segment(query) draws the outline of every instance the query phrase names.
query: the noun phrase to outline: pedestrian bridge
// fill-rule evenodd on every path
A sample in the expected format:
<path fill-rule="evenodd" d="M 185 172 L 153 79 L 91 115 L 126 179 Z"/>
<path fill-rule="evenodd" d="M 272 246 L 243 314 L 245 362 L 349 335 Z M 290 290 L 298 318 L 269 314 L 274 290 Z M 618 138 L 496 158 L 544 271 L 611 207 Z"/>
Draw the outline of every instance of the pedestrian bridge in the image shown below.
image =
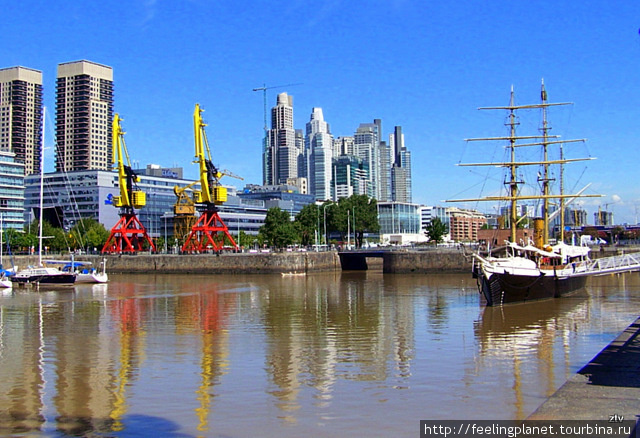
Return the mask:
<path fill-rule="evenodd" d="M 368 270 L 366 258 L 383 258 L 384 254 L 390 251 L 376 250 L 358 250 L 356 251 L 339 251 L 338 253 L 342 270 Z"/>

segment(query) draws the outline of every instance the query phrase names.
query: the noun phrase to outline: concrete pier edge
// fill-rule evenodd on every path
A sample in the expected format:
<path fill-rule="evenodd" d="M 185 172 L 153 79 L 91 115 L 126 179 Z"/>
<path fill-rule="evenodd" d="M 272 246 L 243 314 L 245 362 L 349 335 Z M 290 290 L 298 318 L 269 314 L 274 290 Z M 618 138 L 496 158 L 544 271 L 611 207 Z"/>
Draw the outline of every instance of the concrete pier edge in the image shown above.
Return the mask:
<path fill-rule="evenodd" d="M 640 412 L 640 316 L 587 364 L 568 380 L 526 419 L 531 420 L 576 420 L 607 421 L 613 415 L 636 421 Z M 636 436 L 635 431 L 631 436 Z"/>

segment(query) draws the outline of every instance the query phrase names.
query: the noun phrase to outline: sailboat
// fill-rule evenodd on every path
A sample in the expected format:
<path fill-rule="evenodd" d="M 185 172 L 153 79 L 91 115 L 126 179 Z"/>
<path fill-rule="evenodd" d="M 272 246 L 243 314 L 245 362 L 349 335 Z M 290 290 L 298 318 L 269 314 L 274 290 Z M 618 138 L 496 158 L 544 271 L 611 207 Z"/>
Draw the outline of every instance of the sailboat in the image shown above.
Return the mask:
<path fill-rule="evenodd" d="M 57 286 L 73 286 L 76 280 L 76 274 L 73 272 L 64 272 L 55 267 L 45 266 L 42 261 L 43 225 L 43 217 L 44 155 L 44 144 L 41 144 L 40 175 L 39 236 L 38 261 L 38 266 L 25 268 L 9 278 L 14 285 L 20 285 L 24 286 L 29 285 L 40 286 L 38 285 Z M 44 143 L 44 127 L 45 123 L 44 116 L 46 109 L 43 109 L 42 143 Z"/>
<path fill-rule="evenodd" d="M 640 269 L 640 260 L 625 261 L 624 266 L 616 260 L 612 261 L 614 268 L 605 269 L 602 264 L 589 260 L 590 249 L 586 246 L 565 243 L 563 233 L 556 245 L 551 245 L 549 237 L 549 226 L 550 220 L 549 201 L 553 199 L 560 200 L 558 213 L 563 213 L 567 199 L 601 196 L 583 194 L 586 187 L 576 194 L 566 195 L 561 188 L 560 193 L 552 194 L 550 190 L 550 178 L 549 170 L 551 165 L 563 165 L 571 162 L 593 159 L 589 158 L 566 159 L 561 155 L 560 159 L 550 160 L 548 154 L 548 147 L 585 140 L 558 140 L 558 136 L 550 136 L 546 116 L 548 107 L 569 103 L 548 103 L 543 80 L 541 91 L 542 103 L 529 105 L 515 105 L 512 86 L 509 106 L 479 108 L 507 110 L 509 135 L 505 137 L 479 138 L 467 141 L 506 141 L 510 159 L 502 163 L 460 164 L 464 166 L 487 166 L 504 167 L 508 169 L 506 195 L 475 199 L 455 200 L 451 202 L 488 201 L 508 201 L 510 218 L 510 239 L 505 244 L 505 253 L 497 256 L 490 251 L 483 253 L 477 252 L 473 254 L 472 272 L 478 283 L 479 292 L 485 297 L 487 306 L 560 297 L 583 288 L 589 276 L 612 272 L 620 272 Z M 518 204 L 525 200 L 543 200 L 542 217 L 534 219 L 533 240 L 517 242 Z M 543 114 L 543 125 L 540 136 L 520 136 L 516 134 L 516 127 L 519 123 L 516 114 L 519 109 L 541 109 Z M 543 166 L 538 178 L 543 190 L 540 194 L 525 194 L 517 174 L 518 169 L 524 166 Z M 518 160 L 517 150 L 527 147 L 542 147 L 543 157 L 541 161 L 526 161 Z M 564 227 L 563 223 L 560 228 L 562 234 Z"/>

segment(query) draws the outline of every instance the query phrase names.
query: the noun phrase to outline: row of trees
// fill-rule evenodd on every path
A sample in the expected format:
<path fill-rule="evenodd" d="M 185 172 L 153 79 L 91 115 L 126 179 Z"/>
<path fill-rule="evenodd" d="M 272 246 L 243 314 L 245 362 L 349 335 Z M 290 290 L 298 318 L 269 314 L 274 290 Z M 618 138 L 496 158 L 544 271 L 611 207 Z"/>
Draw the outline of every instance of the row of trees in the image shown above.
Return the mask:
<path fill-rule="evenodd" d="M 327 201 L 321 205 L 311 204 L 305 205 L 292 223 L 289 218 L 289 213 L 278 208 L 269 209 L 266 216 L 264 225 L 260 229 L 258 238 L 259 242 L 275 247 L 281 248 L 290 245 L 299 244 L 305 246 L 318 242 L 322 244 L 328 244 L 327 240 L 330 235 L 336 233 L 340 235 L 339 241 L 344 242 L 348 240 L 347 234 L 355 236 L 354 244 L 358 247 L 362 246 L 364 233 L 374 233 L 379 231 L 380 227 L 378 220 L 376 200 L 365 195 L 353 195 L 348 198 L 343 198 L 336 202 Z"/>
<path fill-rule="evenodd" d="M 84 250 L 96 248 L 101 249 L 110 234 L 101 223 L 93 219 L 81 219 L 76 224 L 69 232 L 65 232 L 63 229 L 54 227 L 47 221 L 43 221 L 43 246 L 54 252 L 63 252 L 71 250 L 83 249 Z M 32 248 L 37 249 L 39 245 L 39 223 L 37 220 L 26 226 L 23 232 L 13 229 L 5 229 L 3 240 L 12 252 L 29 252 Z"/>

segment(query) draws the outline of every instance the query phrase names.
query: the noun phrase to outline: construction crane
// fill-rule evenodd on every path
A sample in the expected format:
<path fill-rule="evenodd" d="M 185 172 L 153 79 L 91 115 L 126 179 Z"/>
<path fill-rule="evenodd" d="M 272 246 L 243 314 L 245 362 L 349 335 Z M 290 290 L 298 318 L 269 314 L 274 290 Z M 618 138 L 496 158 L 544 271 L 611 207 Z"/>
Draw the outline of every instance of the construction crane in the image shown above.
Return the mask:
<path fill-rule="evenodd" d="M 182 245 L 196 221 L 195 211 L 196 213 L 195 203 L 192 197 L 186 192 L 200 181 L 195 181 L 185 187 L 175 186 L 174 191 L 177 199 L 174 205 L 174 235 Z"/>
<path fill-rule="evenodd" d="M 197 103 L 194 112 L 195 162 L 199 164 L 200 184 L 200 190 L 193 190 L 193 201 L 200 212 L 200 216 L 194 225 L 182 248 L 182 252 L 202 252 L 210 249 L 217 252 L 223 248 L 225 236 L 237 251 L 238 246 L 219 215 L 217 206 L 227 201 L 227 190 L 219 181 L 224 175 L 243 179 L 225 170 L 221 171 L 211 162 L 211 154 L 205 130 L 206 125 L 203 121 L 201 116 L 202 110 Z"/>
<path fill-rule="evenodd" d="M 267 87 L 264 83 L 262 87 L 254 88 L 253 91 L 262 91 L 263 93 L 264 116 L 264 126 L 265 136 L 268 129 L 267 122 L 267 90 L 271 89 L 287 87 L 302 85 L 302 83 L 295 83 L 291 84 L 272 86 Z"/>
<path fill-rule="evenodd" d="M 155 247 L 145 228 L 136 216 L 135 210 L 146 205 L 146 196 L 144 192 L 138 189 L 137 184 L 139 178 L 131 167 L 128 153 L 124 139 L 124 132 L 121 126 L 121 119 L 118 114 L 115 114 L 112 125 L 112 144 L 113 149 L 112 160 L 118 171 L 118 176 L 120 195 L 112 197 L 111 201 L 114 206 L 120 209 L 119 215 L 120 219 L 112 229 L 110 235 L 102 249 L 102 253 L 121 253 L 126 252 L 135 253 L 143 250 L 143 242 L 148 242 L 150 250 L 155 251 Z"/>

